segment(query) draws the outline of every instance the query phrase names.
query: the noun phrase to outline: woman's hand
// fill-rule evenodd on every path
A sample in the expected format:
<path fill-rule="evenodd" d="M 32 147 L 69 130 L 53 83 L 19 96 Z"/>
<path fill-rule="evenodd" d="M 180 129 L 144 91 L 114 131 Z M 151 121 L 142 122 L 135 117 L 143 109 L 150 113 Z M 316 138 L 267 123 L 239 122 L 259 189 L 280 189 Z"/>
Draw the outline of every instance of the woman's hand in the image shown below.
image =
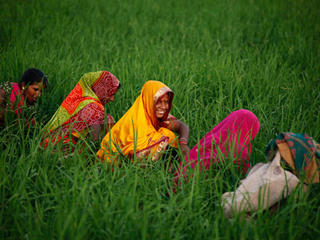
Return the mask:
<path fill-rule="evenodd" d="M 183 156 L 185 158 L 187 156 L 188 156 L 190 149 L 187 144 L 180 144 L 180 148 Z"/>
<path fill-rule="evenodd" d="M 91 133 L 93 140 L 96 141 L 100 140 L 101 125 L 99 124 L 94 124 L 90 126 L 89 125 L 89 129 Z"/>

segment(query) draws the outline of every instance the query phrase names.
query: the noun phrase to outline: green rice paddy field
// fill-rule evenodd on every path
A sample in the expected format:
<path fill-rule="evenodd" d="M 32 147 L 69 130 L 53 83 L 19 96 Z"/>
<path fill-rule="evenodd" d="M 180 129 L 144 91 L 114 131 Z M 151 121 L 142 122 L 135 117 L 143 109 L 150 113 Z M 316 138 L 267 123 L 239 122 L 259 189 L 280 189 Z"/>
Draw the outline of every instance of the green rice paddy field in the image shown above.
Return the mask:
<path fill-rule="evenodd" d="M 86 165 L 88 161 L 94 160 L 98 145 L 87 144 L 84 154 L 77 153 L 69 159 L 63 159 L 60 153 L 53 155 L 49 149 L 44 151 L 39 148 L 40 130 L 83 74 L 90 71 L 107 70 L 115 74 L 121 82 L 122 86 L 114 102 L 106 105 L 106 111 L 119 119 L 133 103 L 145 81 L 152 79 L 163 81 L 176 93 L 172 113 L 190 126 L 190 147 L 232 111 L 243 108 L 251 110 L 260 120 L 261 128 L 252 145 L 251 163 L 265 161 L 265 146 L 280 131 L 304 132 L 320 142 L 320 1 L 284 0 L 255 1 L 251 0 L 177 0 L 173 1 L 123 0 L 114 1 L 100 0 L 16 0 L 8 1 L 0 0 L 0 81 L 18 81 L 24 70 L 30 67 L 39 68 L 47 75 L 50 85 L 41 98 L 39 111 L 40 122 L 32 132 L 11 126 L 1 132 L 0 175 L 0 238 L 5 239 L 320 239 L 320 184 L 310 185 L 307 193 L 301 192 L 301 185 L 286 201 L 281 201 L 277 212 L 259 211 L 247 219 L 241 213 L 230 221 L 224 217 L 221 201 L 221 195 L 236 188 L 241 177 L 230 162 L 206 172 L 196 172 L 190 182 L 182 185 L 177 194 L 172 193 L 173 174 L 167 171 L 166 160 L 174 160 L 169 153 L 160 161 L 142 168 L 136 164 L 126 164 L 112 171 L 103 164 Z"/>

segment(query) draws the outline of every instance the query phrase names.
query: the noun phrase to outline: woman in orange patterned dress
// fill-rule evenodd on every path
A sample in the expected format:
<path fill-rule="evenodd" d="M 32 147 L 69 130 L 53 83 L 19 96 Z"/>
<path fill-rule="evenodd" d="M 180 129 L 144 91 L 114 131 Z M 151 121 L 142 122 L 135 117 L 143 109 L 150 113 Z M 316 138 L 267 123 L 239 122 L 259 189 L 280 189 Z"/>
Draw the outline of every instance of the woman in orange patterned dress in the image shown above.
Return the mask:
<path fill-rule="evenodd" d="M 78 139 L 86 137 L 90 133 L 94 140 L 98 140 L 100 136 L 100 132 L 106 128 L 111 128 L 114 123 L 112 116 L 108 114 L 105 120 L 105 112 L 104 105 L 108 102 L 114 100 L 114 96 L 120 86 L 120 82 L 112 73 L 105 71 L 86 73 L 75 86 L 75 87 L 63 102 L 51 119 L 44 128 L 46 135 L 41 144 L 44 149 L 50 144 L 56 145 L 59 141 L 66 145 L 65 151 L 67 149 L 72 152 L 75 147 L 70 147 L 70 143 L 74 145 L 77 143 Z"/>

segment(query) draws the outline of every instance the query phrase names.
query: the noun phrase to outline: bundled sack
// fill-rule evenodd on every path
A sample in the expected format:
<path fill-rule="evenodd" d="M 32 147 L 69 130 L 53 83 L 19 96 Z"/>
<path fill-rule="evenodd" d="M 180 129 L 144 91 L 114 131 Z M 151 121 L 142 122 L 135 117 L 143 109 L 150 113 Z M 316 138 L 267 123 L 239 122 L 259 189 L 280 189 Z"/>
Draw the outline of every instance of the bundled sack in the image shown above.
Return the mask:
<path fill-rule="evenodd" d="M 287 197 L 297 186 L 300 181 L 307 184 L 312 183 L 319 183 L 320 151 L 320 145 L 306 134 L 301 134 L 285 132 L 280 134 L 269 143 L 266 151 L 268 162 L 256 164 L 249 172 L 246 178 L 240 182 L 240 186 L 233 192 L 227 192 L 222 195 L 222 204 L 226 217 L 231 217 L 236 213 L 243 212 L 253 212 L 259 209 L 265 209 L 270 207 L 282 199 Z"/>

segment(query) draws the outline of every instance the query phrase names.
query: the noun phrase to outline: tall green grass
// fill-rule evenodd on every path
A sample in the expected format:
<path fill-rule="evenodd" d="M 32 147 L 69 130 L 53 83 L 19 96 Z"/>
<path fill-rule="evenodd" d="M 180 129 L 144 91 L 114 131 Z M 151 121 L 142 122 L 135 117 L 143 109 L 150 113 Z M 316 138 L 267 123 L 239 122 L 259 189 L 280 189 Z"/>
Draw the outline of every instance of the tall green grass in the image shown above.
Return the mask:
<path fill-rule="evenodd" d="M 52 115 L 83 74 L 90 71 L 107 70 L 115 74 L 123 86 L 117 94 L 115 102 L 107 105 L 107 112 L 119 119 L 133 103 L 145 81 L 151 79 L 163 80 L 175 93 L 172 114 L 186 122 L 190 128 L 190 148 L 194 145 L 211 129 L 232 111 L 243 108 L 253 111 L 260 120 L 261 129 L 253 143 L 251 163 L 265 161 L 264 150 L 269 140 L 281 131 L 304 132 L 320 141 L 319 81 L 320 77 L 320 28 L 319 1 L 281 1 L 269 0 L 265 1 L 237 0 L 218 1 L 200 0 L 151 1 L 145 0 L 128 1 L 20 0 L 8 1 L 0 0 L 0 81 L 17 81 L 27 67 L 37 67 L 47 75 L 50 85 L 41 99 L 39 125 L 31 132 L 9 128 L 0 133 L 0 237 L 7 239 L 219 239 L 314 239 L 320 236 L 319 185 L 312 185 L 306 195 L 299 188 L 285 202 L 281 202 L 279 210 L 272 214 L 268 211 L 258 211 L 249 221 L 241 215 L 230 221 L 225 218 L 220 203 L 222 193 L 235 189 L 241 176 L 230 163 L 206 172 L 196 173 L 190 182 L 182 185 L 177 194 L 172 193 L 173 174 L 167 172 L 166 158 L 142 168 L 132 163 L 112 171 L 102 164 L 87 165 L 88 161 L 94 160 L 94 155 L 88 147 L 87 154 L 76 154 L 67 160 L 62 158 L 62 154 L 51 154 L 50 149 L 43 151 L 39 149 L 41 127 Z"/>

